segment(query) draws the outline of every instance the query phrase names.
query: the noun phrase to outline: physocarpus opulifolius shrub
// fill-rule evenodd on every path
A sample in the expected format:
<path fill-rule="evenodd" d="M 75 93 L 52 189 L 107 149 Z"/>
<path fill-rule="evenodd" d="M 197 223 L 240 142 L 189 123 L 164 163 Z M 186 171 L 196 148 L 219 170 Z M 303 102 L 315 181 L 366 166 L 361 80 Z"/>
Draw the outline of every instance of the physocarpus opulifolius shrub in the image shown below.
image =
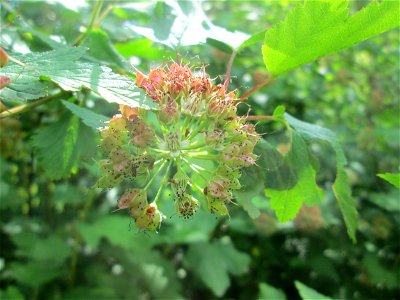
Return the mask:
<path fill-rule="evenodd" d="M 156 205 L 164 188 L 171 188 L 177 214 L 185 218 L 193 217 L 202 202 L 210 212 L 222 215 L 228 215 L 227 205 L 232 201 L 232 191 L 241 188 L 239 181 L 241 168 L 253 165 L 257 158 L 253 150 L 260 137 L 256 132 L 253 124 L 245 122 L 245 118 L 237 116 L 237 99 L 235 93 L 227 91 L 223 85 L 214 85 L 203 69 L 195 75 L 188 66 L 174 63 L 168 69 L 162 68 L 153 69 L 147 76 L 137 71 L 137 86 L 145 90 L 146 94 L 159 105 L 159 111 L 152 111 L 120 105 L 120 114 L 114 116 L 101 131 L 102 140 L 101 145 L 105 159 L 101 161 L 100 166 L 105 175 L 97 181 L 97 186 L 103 188 L 112 188 L 128 178 L 142 184 L 140 188 L 128 189 L 121 197 L 118 204 L 120 209 L 128 208 L 139 229 L 159 230 L 163 215 Z M 147 190 L 157 182 L 156 178 L 162 178 L 154 198 L 148 199 Z"/>

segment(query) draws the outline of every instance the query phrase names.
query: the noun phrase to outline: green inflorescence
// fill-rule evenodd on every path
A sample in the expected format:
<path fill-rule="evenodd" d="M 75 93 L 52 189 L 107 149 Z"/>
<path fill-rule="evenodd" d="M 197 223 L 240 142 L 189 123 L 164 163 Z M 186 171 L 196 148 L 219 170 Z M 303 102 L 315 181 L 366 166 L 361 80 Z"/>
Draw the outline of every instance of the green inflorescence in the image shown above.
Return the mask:
<path fill-rule="evenodd" d="M 148 96 L 159 105 L 160 111 L 152 111 L 120 105 L 120 114 L 114 116 L 109 122 L 107 127 L 101 129 L 101 148 L 106 158 L 99 163 L 105 175 L 96 182 L 99 188 L 112 188 L 127 179 L 144 182 L 141 188 L 127 190 L 121 197 L 118 204 L 120 209 L 128 209 L 138 228 L 155 231 L 159 229 L 163 216 L 157 206 L 164 188 L 171 188 L 177 214 L 187 219 L 195 214 L 201 203 L 194 196 L 203 195 L 208 211 L 221 215 L 228 215 L 227 204 L 233 201 L 232 191 L 240 188 L 240 169 L 254 164 L 257 158 L 253 150 L 260 137 L 251 123 L 246 123 L 245 119 L 236 115 L 236 106 L 237 100 L 234 92 L 227 92 L 222 84 L 213 86 L 207 74 L 202 70 L 195 75 L 188 66 L 173 63 L 168 69 L 158 68 L 152 71 L 146 76 L 137 71 L 137 86 L 145 90 Z M 149 188 L 157 182 L 159 186 L 156 196 L 149 203 L 147 193 Z"/>

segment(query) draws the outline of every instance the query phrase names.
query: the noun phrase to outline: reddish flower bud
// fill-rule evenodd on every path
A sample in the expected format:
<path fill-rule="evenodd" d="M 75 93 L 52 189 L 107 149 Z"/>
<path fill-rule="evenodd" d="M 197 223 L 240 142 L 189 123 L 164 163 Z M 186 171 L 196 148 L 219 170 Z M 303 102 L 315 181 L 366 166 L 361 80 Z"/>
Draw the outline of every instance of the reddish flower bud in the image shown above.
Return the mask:
<path fill-rule="evenodd" d="M 136 85 L 140 88 L 144 87 L 144 86 L 148 81 L 148 77 L 144 75 L 144 74 L 139 71 L 137 71 L 136 74 Z"/>
<path fill-rule="evenodd" d="M 2 67 L 6 65 L 8 63 L 9 57 L 5 50 L 4 49 L 0 47 L 0 67 Z"/>
<path fill-rule="evenodd" d="M 11 79 L 8 77 L 4 76 L 0 76 L 0 89 L 2 89 L 7 86 L 11 83 Z"/>
<path fill-rule="evenodd" d="M 121 105 L 123 104 L 119 105 L 119 108 L 123 118 L 124 118 L 127 120 L 131 121 L 133 120 L 138 116 L 139 110 L 137 107 L 132 107 L 125 105 Z"/>
<path fill-rule="evenodd" d="M 143 210 L 146 207 L 147 203 L 146 194 L 143 190 L 137 189 L 130 189 L 132 190 L 127 190 L 121 197 L 118 202 L 118 205 L 119 209 L 124 209 L 128 208 L 136 210 L 141 209 Z"/>

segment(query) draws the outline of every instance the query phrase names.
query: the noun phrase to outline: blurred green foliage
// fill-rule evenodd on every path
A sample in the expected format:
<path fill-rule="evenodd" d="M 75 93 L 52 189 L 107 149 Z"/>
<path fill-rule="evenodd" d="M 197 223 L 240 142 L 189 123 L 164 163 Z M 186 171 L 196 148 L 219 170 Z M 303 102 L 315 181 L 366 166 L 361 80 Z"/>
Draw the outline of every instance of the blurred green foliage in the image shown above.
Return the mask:
<path fill-rule="evenodd" d="M 399 123 L 400 37 L 397 29 L 283 75 L 272 85 L 253 94 L 249 100 L 253 114 L 268 115 L 279 105 L 284 105 L 289 113 L 297 118 L 329 128 L 338 135 L 349 162 L 346 172 L 351 182 L 360 217 L 357 244 L 352 244 L 348 238 L 332 193 L 328 187 L 332 185 L 336 170 L 333 151 L 323 145 L 313 145 L 313 151 L 320 159 L 318 182 L 326 190 L 321 207 L 304 207 L 294 222 L 283 224 L 278 222 L 255 177 L 249 180 L 241 198 L 250 203 L 242 204 L 253 219 L 239 207 L 232 207 L 230 219 L 221 219 L 202 211 L 189 220 L 178 219 L 171 203 L 163 203 L 167 219 L 159 235 L 139 233 L 124 212 L 112 212 L 122 189 L 103 191 L 92 188 L 99 174 L 97 167 L 96 134 L 57 100 L 37 107 L 17 117 L 0 120 L 1 145 L 0 150 L 0 210 L 1 214 L 0 299 L 217 299 L 298 299 L 302 296 L 321 294 L 337 299 L 400 299 L 400 237 L 399 190 L 377 177 L 377 173 L 397 173 L 399 169 Z M 87 60 L 107 65 L 116 72 L 131 75 L 130 65 L 147 72 L 151 67 L 166 64 L 176 55 L 173 50 L 144 38 L 125 26 L 127 21 L 143 26 L 151 22 L 156 30 L 163 32 L 168 29 L 162 21 L 170 13 L 164 3 L 106 2 L 102 10 L 108 12 L 97 28 L 88 33 L 81 44 L 89 48 Z M 6 50 L 24 53 L 55 49 L 63 43 L 73 44 L 89 21 L 95 2 L 74 8 L 55 2 L 13 2 L 1 3 L 1 46 Z M 294 4 L 283 1 L 206 1 L 201 4 L 208 17 L 217 25 L 232 31 L 238 30 L 250 34 L 260 32 L 282 19 Z M 237 88 L 242 94 L 267 76 L 258 43 L 241 50 L 236 58 L 232 71 L 232 88 Z M 195 66 L 207 65 L 207 72 L 221 81 L 225 72 L 230 50 L 210 41 L 204 44 L 180 47 L 179 52 L 183 59 Z M 75 163 L 61 166 L 57 153 L 51 154 L 52 159 L 42 158 L 39 150 L 64 137 L 48 139 L 59 123 L 76 128 L 84 128 L 83 137 L 71 133 L 68 153 Z M 110 117 L 116 112 L 117 106 L 83 90 L 70 95 L 74 103 Z M 282 146 L 282 127 L 261 122 L 257 127 L 267 140 Z M 52 181 L 43 170 L 42 165 L 48 165 L 61 179 Z M 351 2 L 352 12 L 364 6 L 367 2 Z M 238 111 L 245 115 L 250 107 L 241 104 Z M 181 8 L 184 13 L 186 2 L 180 2 Z"/>

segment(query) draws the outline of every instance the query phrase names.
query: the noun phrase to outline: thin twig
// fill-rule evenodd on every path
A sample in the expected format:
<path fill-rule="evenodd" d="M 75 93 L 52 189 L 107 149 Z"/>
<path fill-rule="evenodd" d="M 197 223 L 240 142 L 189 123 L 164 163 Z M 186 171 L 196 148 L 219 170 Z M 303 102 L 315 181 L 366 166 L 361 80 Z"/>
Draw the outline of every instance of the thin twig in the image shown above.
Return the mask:
<path fill-rule="evenodd" d="M 0 119 L 5 119 L 3 118 L 11 117 L 24 112 L 25 111 L 29 110 L 35 107 L 56 99 L 57 99 L 65 96 L 69 94 L 66 92 L 60 92 L 60 93 L 42 98 L 38 100 L 30 102 L 26 104 L 20 105 L 8 110 L 4 111 L 0 113 Z"/>
<path fill-rule="evenodd" d="M 237 100 L 242 101 L 246 99 L 252 94 L 256 91 L 260 89 L 260 88 L 264 86 L 269 85 L 273 82 L 273 80 L 272 76 L 271 76 L 266 79 L 256 84 L 253 88 L 248 91 Z"/>
<path fill-rule="evenodd" d="M 80 34 L 75 40 L 73 43 L 74 46 L 77 46 L 81 44 L 88 33 L 93 27 L 96 20 L 102 7 L 103 3 L 103 1 L 98 1 L 96 4 L 95 8 L 93 10 L 92 14 L 91 19 L 88 26 L 85 31 Z"/>
<path fill-rule="evenodd" d="M 275 120 L 275 117 L 273 116 L 266 116 L 250 115 L 252 116 L 248 116 L 247 115 L 246 120 Z"/>
<path fill-rule="evenodd" d="M 230 58 L 227 68 L 226 77 L 224 84 L 225 91 L 226 90 L 228 89 L 231 73 L 232 68 L 234 60 L 236 56 L 237 52 L 238 51 L 234 50 L 231 55 Z"/>
<path fill-rule="evenodd" d="M 95 29 L 97 26 L 98 28 L 100 24 L 107 15 L 110 12 L 113 7 L 113 5 L 112 4 L 108 4 L 107 6 L 97 19 L 94 25 Z"/>

